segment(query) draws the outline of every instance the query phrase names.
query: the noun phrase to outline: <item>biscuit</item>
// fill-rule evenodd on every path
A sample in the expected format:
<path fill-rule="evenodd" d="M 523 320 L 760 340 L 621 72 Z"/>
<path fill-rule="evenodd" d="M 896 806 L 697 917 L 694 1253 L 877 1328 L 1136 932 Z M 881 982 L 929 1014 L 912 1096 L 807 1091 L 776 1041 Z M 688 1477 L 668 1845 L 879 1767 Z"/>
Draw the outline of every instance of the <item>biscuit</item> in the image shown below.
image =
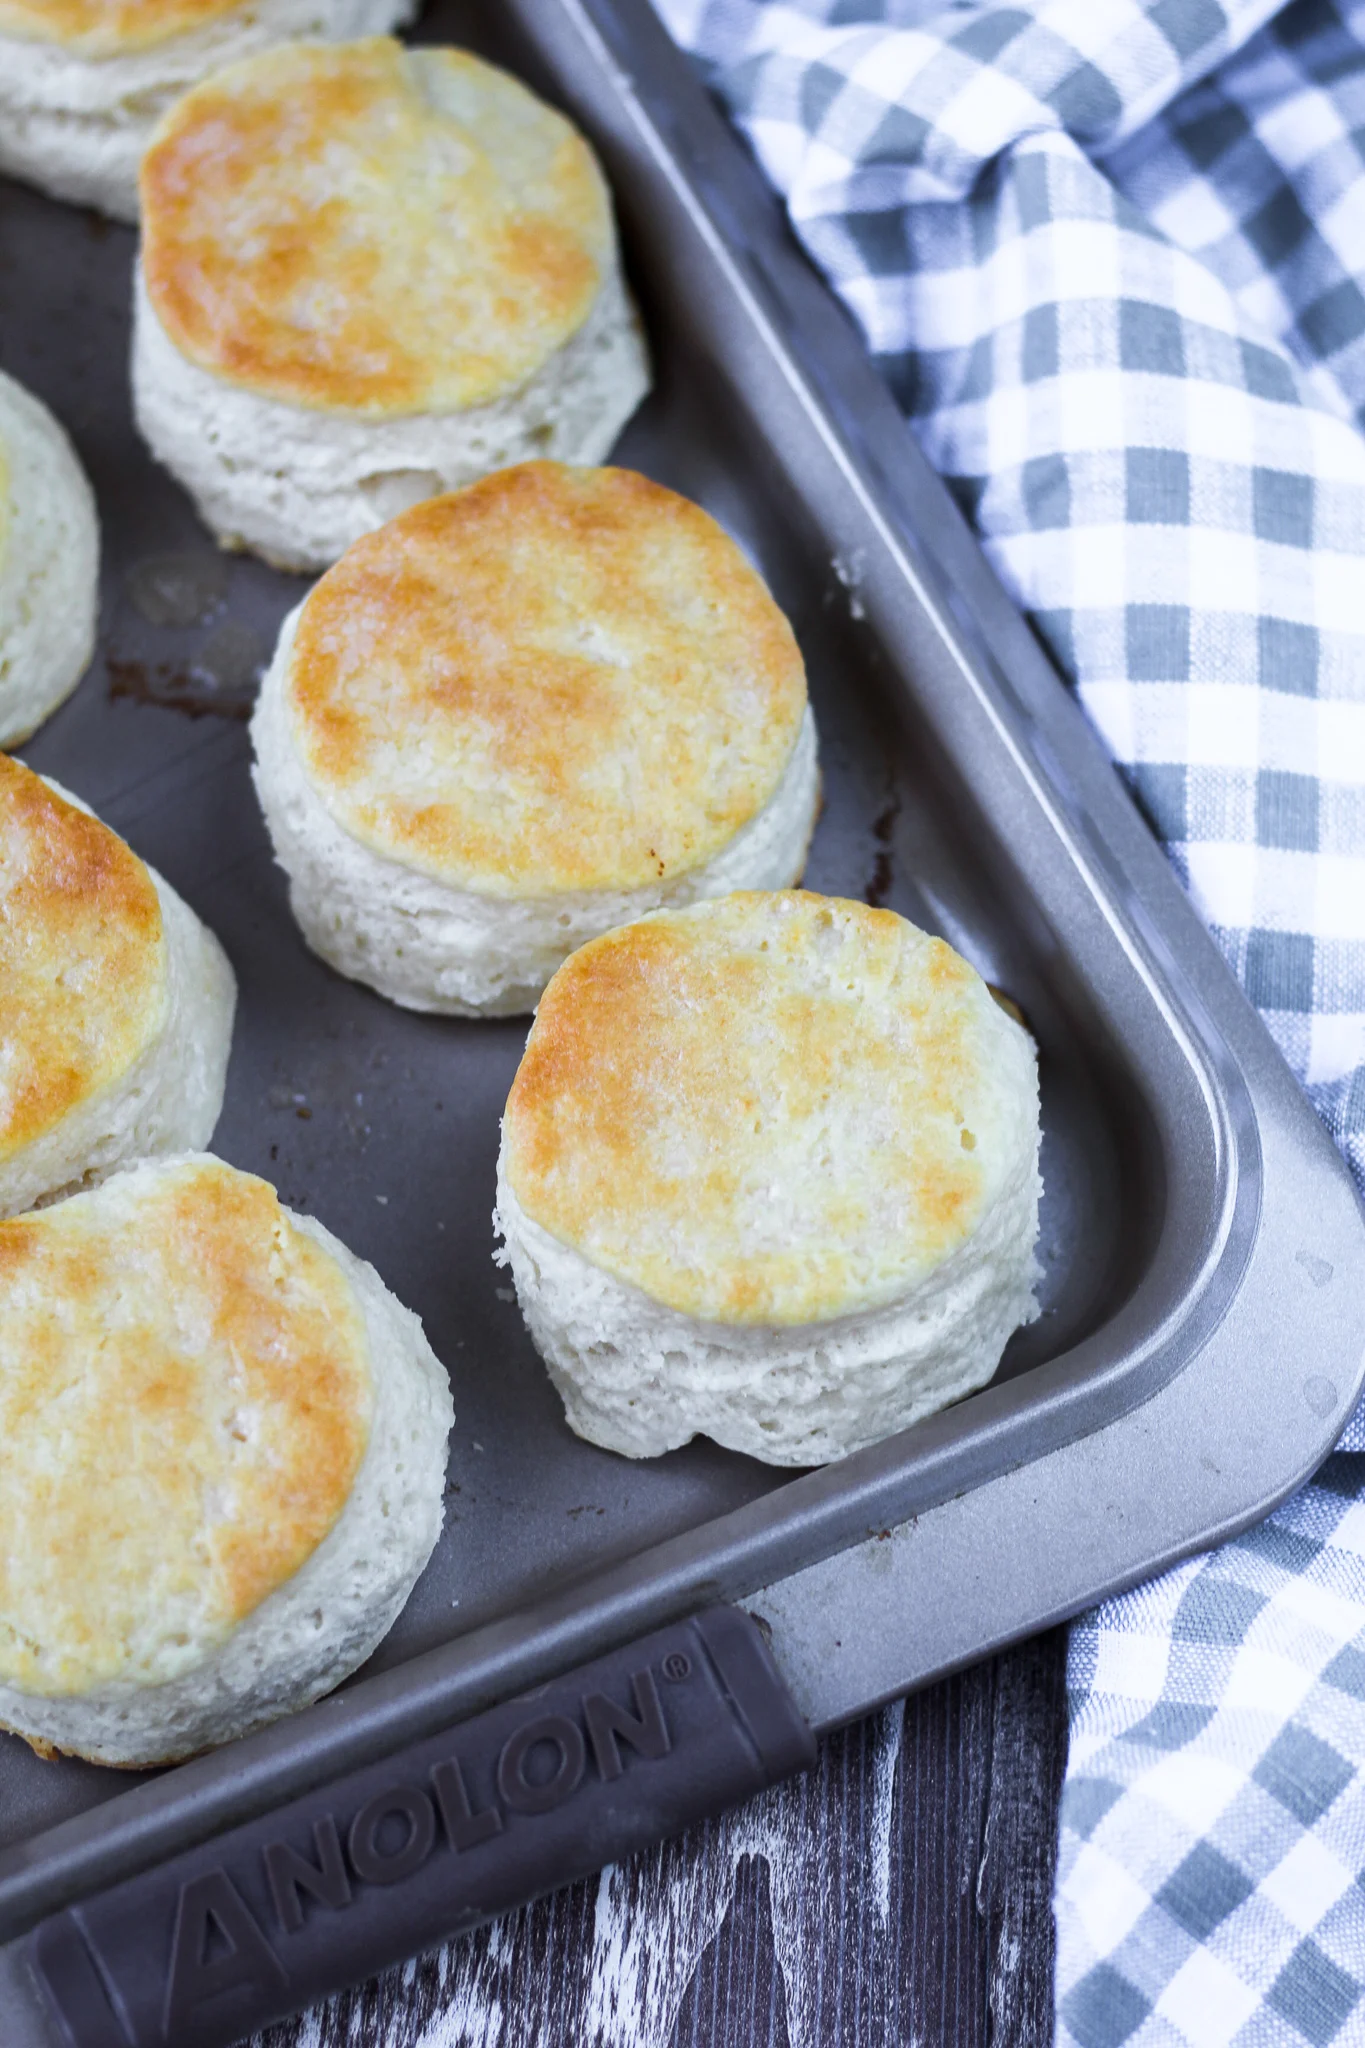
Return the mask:
<path fill-rule="evenodd" d="M 0 0 L 0 171 L 24 179 L 59 199 L 97 208 L 116 219 L 136 221 L 138 210 L 137 178 L 140 161 L 158 119 L 179 95 L 221 66 L 281 42 L 308 37 L 345 39 L 395 28 L 412 17 L 412 0 L 112 0 Z"/>
<path fill-rule="evenodd" d="M 1034 1045 L 955 951 L 893 913 L 799 892 L 737 895 L 654 916 L 597 940 L 572 956 L 546 990 L 506 1107 L 498 1169 L 497 1220 L 525 1319 L 578 1434 L 631 1457 L 655 1456 L 699 1434 L 773 1464 L 808 1465 L 836 1458 L 899 1430 L 988 1381 L 1015 1326 L 1033 1319 L 1039 1175 L 1038 1093 Z"/>
<path fill-rule="evenodd" d="M 207 1145 L 221 1109 L 235 1003 L 233 974 L 219 943 L 171 887 L 77 800 L 10 757 L 0 756 L 0 1216 L 21 1212 L 100 1179 L 133 1159 Z"/>
<path fill-rule="evenodd" d="M 133 382 L 137 420 L 154 453 L 180 479 L 223 546 L 251 548 L 282 568 L 321 569 L 356 539 L 419 501 L 536 454 L 585 463 L 600 460 L 648 387 L 647 359 L 620 270 L 609 196 L 593 153 L 574 127 L 505 73 L 453 48 L 412 50 L 380 37 L 339 46 L 294 44 L 227 68 L 182 98 L 160 123 L 141 170 L 143 236 L 135 294 Z"/>
<path fill-rule="evenodd" d="M 97 606 L 99 534 L 93 494 L 65 432 L 44 405 L 9 377 L 0 372 L 0 748 L 20 744 L 75 689 L 93 655 Z"/>
<path fill-rule="evenodd" d="M 782 886 L 800 875 L 818 801 L 816 742 L 800 654 L 789 625 L 738 548 L 699 507 L 632 471 L 524 464 L 419 507 L 354 545 L 286 624 L 253 720 L 257 789 L 306 941 L 339 971 L 410 1007 L 462 1015 L 525 1012 L 575 945 L 650 909 L 744 886 Z"/>
<path fill-rule="evenodd" d="M 246 1733 L 321 1696 L 366 1659 L 394 1622 L 440 1534 L 451 1402 L 447 1380 L 415 1317 L 321 1224 L 283 1208 L 268 1184 L 203 1154 L 141 1164 L 49 1210 L 0 1223 L 0 1723 L 39 1747 L 125 1767 L 172 1761 Z"/>

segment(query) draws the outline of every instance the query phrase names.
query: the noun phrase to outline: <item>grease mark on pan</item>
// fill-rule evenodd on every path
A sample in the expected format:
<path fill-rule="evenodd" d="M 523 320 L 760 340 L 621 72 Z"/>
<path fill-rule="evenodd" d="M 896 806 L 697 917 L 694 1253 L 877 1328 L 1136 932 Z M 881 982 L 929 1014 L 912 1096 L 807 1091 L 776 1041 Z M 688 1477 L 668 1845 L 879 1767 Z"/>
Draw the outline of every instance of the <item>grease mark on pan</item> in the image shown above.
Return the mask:
<path fill-rule="evenodd" d="M 885 803 L 873 823 L 872 830 L 876 851 L 872 872 L 864 892 L 864 899 L 870 907 L 885 908 L 893 880 L 893 843 L 895 827 L 902 809 L 901 793 L 893 785 L 889 790 Z"/>
<path fill-rule="evenodd" d="M 147 623 L 160 628 L 184 628 L 206 623 L 223 611 L 228 595 L 229 570 L 220 553 L 206 551 L 157 553 L 136 563 L 126 572 L 125 585 L 133 607 Z"/>
<path fill-rule="evenodd" d="M 157 705 L 196 718 L 207 715 L 244 719 L 251 714 L 264 661 L 264 650 L 256 633 L 232 619 L 225 620 L 209 634 L 195 656 L 185 662 L 153 662 L 110 654 L 105 658 L 110 699 Z"/>

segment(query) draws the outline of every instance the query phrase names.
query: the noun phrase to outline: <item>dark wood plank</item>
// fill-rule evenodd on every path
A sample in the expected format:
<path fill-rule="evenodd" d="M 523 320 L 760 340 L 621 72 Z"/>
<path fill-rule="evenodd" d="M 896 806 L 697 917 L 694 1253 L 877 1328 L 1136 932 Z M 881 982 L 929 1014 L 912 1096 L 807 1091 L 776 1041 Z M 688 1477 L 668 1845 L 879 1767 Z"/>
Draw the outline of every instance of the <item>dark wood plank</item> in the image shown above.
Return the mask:
<path fill-rule="evenodd" d="M 255 2048 L 625 2048 L 976 2048 L 1051 2048 L 1055 1811 L 1065 1759 L 1064 1631 L 1059 1630 L 954 1677 L 825 1741 L 811 1775 L 354 1991 L 259 2037 Z"/>
<path fill-rule="evenodd" d="M 990 1967 L 989 1992 L 992 2048 L 1049 2048 L 1053 2038 L 1053 1977 L 1055 1930 L 1051 1903 L 1056 1860 L 1057 1809 L 1066 1759 L 1065 1630 L 1057 1630 L 995 1660 L 990 1786 L 978 1897 Z"/>

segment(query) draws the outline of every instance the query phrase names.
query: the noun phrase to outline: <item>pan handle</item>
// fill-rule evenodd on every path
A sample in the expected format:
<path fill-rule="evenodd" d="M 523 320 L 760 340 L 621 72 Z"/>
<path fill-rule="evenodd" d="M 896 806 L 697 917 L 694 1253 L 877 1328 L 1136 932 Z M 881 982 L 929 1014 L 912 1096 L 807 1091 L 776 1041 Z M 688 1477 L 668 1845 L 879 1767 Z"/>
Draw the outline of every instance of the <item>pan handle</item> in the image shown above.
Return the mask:
<path fill-rule="evenodd" d="M 648 1845 L 811 1764 L 815 1745 L 753 1620 L 738 1608 L 719 1606 L 627 1645 L 538 1689 L 365 1766 L 50 1917 L 25 1936 L 23 1961 L 61 2048 L 218 2048 L 353 1982 Z"/>

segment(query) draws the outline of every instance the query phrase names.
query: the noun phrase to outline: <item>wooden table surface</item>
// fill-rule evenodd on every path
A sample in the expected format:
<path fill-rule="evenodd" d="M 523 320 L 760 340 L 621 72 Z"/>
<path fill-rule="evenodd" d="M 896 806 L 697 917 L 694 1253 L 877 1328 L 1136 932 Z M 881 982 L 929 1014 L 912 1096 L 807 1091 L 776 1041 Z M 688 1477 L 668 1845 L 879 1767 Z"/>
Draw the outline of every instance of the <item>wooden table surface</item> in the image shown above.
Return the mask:
<path fill-rule="evenodd" d="M 945 1681 L 824 1742 L 815 1771 L 655 1851 L 562 1892 L 259 2036 L 253 2048 L 723 2048 L 1007 2048 L 1051 2048 L 1053 1939 L 1051 1908 L 1057 1801 L 1065 1758 L 1064 1631 L 1057 1630 Z"/>

